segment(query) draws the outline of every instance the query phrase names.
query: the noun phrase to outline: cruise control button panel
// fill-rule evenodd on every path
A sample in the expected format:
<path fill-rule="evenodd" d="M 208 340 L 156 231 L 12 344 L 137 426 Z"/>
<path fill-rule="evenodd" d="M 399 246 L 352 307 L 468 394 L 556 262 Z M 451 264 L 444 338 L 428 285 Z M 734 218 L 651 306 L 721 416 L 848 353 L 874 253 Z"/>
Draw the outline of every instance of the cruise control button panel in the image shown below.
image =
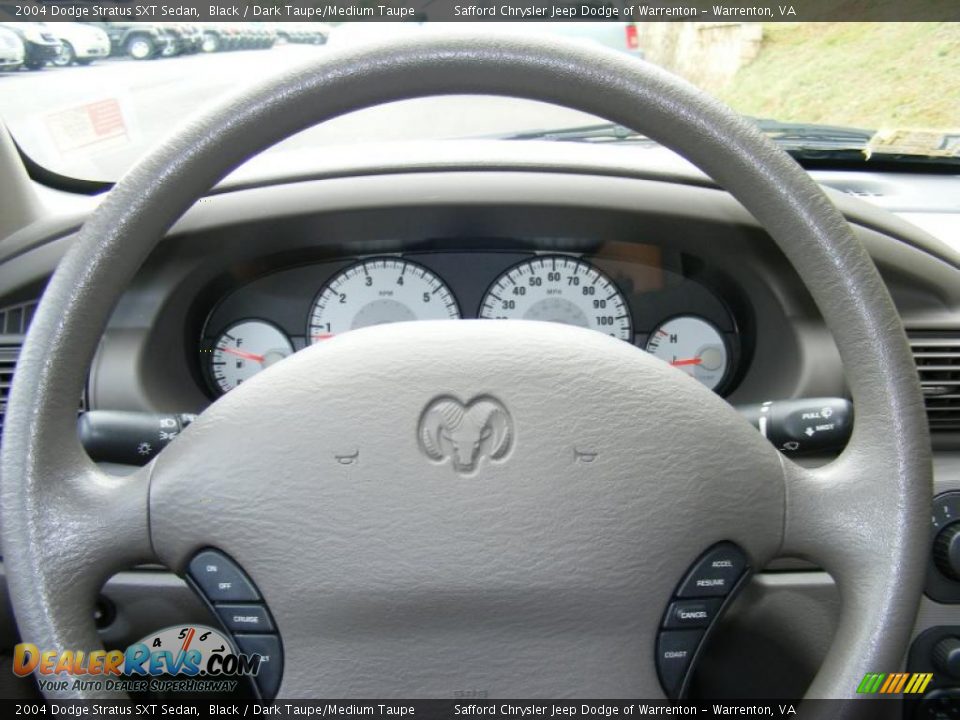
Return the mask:
<path fill-rule="evenodd" d="M 656 658 L 658 672 L 662 687 L 669 698 L 676 699 L 682 697 L 701 646 L 720 615 L 749 572 L 747 557 L 738 546 L 730 542 L 722 542 L 708 549 L 688 570 L 679 584 L 665 612 L 657 641 Z"/>
<path fill-rule="evenodd" d="M 194 556 L 188 567 L 188 577 L 194 587 L 204 599 L 242 653 L 261 656 L 257 676 L 251 678 L 253 689 L 259 698 L 269 700 L 275 698 L 282 677 L 283 661 L 282 646 L 276 625 L 262 596 L 253 582 L 235 561 L 217 549 L 205 549 Z"/>

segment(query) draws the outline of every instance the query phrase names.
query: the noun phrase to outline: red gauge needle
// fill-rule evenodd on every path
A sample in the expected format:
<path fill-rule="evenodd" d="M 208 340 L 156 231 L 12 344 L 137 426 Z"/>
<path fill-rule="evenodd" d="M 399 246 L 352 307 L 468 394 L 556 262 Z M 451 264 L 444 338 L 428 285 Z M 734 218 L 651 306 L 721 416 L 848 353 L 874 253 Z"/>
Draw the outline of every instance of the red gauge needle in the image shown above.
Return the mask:
<path fill-rule="evenodd" d="M 695 358 L 691 358 L 676 360 L 672 361 L 670 364 L 675 367 L 687 366 L 694 365 L 698 365 L 702 364 L 702 358 L 698 357 L 693 357 Z"/>
<path fill-rule="evenodd" d="M 252 353 L 229 347 L 221 347 L 220 350 L 234 355 L 241 358 L 250 360 L 263 364 L 265 361 L 265 356 Z"/>
<path fill-rule="evenodd" d="M 313 335 L 312 338 L 315 340 L 327 340 L 335 336 L 333 333 L 324 333 L 322 334 Z"/>

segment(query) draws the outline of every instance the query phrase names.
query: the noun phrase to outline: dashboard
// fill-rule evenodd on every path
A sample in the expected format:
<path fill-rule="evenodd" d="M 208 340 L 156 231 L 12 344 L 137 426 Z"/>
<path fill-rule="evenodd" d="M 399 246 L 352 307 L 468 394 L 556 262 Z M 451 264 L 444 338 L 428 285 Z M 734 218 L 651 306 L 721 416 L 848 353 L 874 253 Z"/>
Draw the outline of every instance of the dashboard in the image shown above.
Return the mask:
<path fill-rule="evenodd" d="M 214 398 L 309 344 L 321 343 L 350 330 L 375 324 L 419 320 L 541 320 L 586 327 L 636 345 L 675 366 L 722 395 L 742 376 L 743 346 L 739 326 L 751 324 L 749 317 L 736 317 L 732 307 L 747 308 L 741 303 L 728 304 L 706 277 L 698 275 L 695 262 L 653 244 L 602 243 L 591 253 L 488 251 L 459 251 L 403 253 L 342 259 L 279 269 L 240 286 L 218 300 L 205 320 L 198 348 L 199 371 Z"/>
<path fill-rule="evenodd" d="M 620 169 L 639 159 L 589 148 L 553 146 L 541 172 L 520 165 L 491 167 L 491 152 L 539 154 L 538 148 L 493 142 L 476 162 L 466 159 L 433 172 L 416 166 L 416 157 L 379 155 L 383 172 L 339 170 L 336 175 L 223 187 L 202 201 L 177 223 L 144 264 L 107 326 L 88 379 L 87 400 L 89 408 L 146 412 L 201 412 L 223 393 L 283 357 L 352 327 L 413 317 L 444 317 L 459 322 L 483 318 L 535 317 L 589 326 L 659 355 L 736 405 L 803 397 L 846 397 L 840 355 L 813 301 L 782 254 L 733 197 L 699 180 Z M 960 296 L 954 266 L 931 253 L 921 232 L 854 198 L 837 197 L 838 202 L 864 219 L 853 227 L 875 258 L 910 329 L 937 332 L 953 327 Z M 43 260 L 26 236 L 7 246 L 20 257 L 0 266 L 0 288 L 6 275 L 42 279 L 42 263 L 25 274 L 17 266 Z M 46 238 L 35 247 L 48 257 L 69 243 L 69 229 L 58 239 Z M 548 167 L 565 155 L 580 158 L 563 169 Z"/>

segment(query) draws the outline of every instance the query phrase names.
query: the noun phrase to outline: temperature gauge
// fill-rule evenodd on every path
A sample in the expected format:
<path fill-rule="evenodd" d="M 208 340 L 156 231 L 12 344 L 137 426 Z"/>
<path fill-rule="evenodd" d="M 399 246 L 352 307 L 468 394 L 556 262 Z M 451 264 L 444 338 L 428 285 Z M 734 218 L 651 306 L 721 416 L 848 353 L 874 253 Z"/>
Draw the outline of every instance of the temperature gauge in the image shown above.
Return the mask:
<path fill-rule="evenodd" d="M 260 320 L 246 320 L 231 325 L 218 338 L 212 349 L 204 352 L 209 358 L 209 372 L 218 389 L 225 394 L 264 369 L 290 355 L 294 352 L 293 346 L 286 334 L 270 323 Z"/>
<path fill-rule="evenodd" d="M 650 353 L 694 377 L 711 390 L 715 390 L 720 385 L 727 373 L 728 367 L 728 355 L 726 345 L 720 331 L 712 324 L 698 317 L 687 315 L 673 318 L 663 323 L 652 332 L 645 348 Z"/>

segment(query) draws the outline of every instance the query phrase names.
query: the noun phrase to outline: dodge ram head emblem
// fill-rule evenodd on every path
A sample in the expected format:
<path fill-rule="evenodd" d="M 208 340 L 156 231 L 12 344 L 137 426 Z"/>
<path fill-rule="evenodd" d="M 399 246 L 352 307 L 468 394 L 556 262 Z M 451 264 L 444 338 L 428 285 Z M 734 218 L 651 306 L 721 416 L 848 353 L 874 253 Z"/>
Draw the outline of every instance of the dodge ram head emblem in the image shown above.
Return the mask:
<path fill-rule="evenodd" d="M 418 429 L 418 437 L 421 448 L 432 460 L 443 461 L 449 457 L 455 471 L 466 474 L 476 470 L 480 459 L 484 454 L 492 460 L 498 460 L 506 456 L 513 442 L 513 425 L 511 417 L 501 402 L 489 396 L 481 396 L 464 403 L 451 396 L 444 396 L 435 399 L 428 405 L 421 416 Z"/>

